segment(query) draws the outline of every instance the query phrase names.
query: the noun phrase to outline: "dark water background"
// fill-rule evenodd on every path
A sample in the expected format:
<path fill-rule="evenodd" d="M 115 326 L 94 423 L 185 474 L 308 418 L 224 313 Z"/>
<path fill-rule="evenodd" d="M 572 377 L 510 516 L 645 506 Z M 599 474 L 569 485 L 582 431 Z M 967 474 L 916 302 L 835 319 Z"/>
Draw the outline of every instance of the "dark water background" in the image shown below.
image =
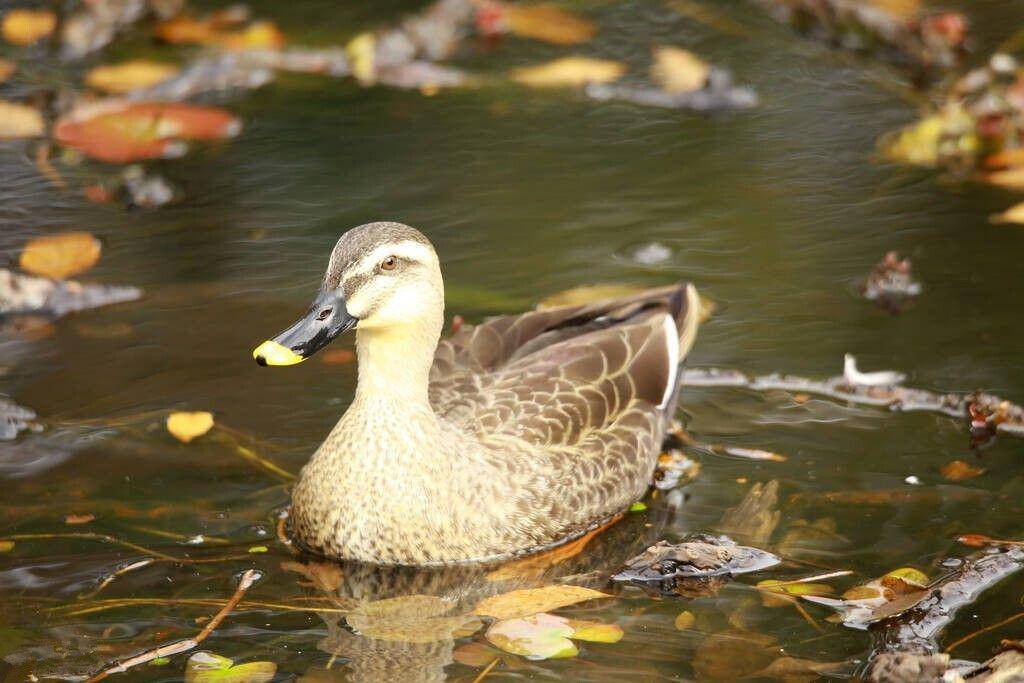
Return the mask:
<path fill-rule="evenodd" d="M 963 391 L 982 388 L 1024 401 L 1022 284 L 1024 230 L 990 225 L 986 217 L 1017 201 L 1008 194 L 881 162 L 875 156 L 876 137 L 915 116 L 916 107 L 900 95 L 901 71 L 802 39 L 741 2 L 712 3 L 747 34 L 725 34 L 653 1 L 580 5 L 602 27 L 599 37 L 580 51 L 645 68 L 651 44 L 676 44 L 693 50 L 757 88 L 762 105 L 749 112 L 706 117 L 500 85 L 428 96 L 312 77 L 284 76 L 267 88 L 224 102 L 247 124 L 240 138 L 156 166 L 185 189 L 186 202 L 157 212 L 127 212 L 60 193 L 39 177 L 20 144 L 0 146 L 0 250 L 13 256 L 29 236 L 65 229 L 89 230 L 104 240 L 104 258 L 86 279 L 143 286 L 144 301 L 63 318 L 47 338 L 0 338 L 0 390 L 38 411 L 49 431 L 3 447 L 0 533 L 102 532 L 172 554 L 214 557 L 266 544 L 270 552 L 212 565 L 156 565 L 115 580 L 98 598 L 225 598 L 245 567 L 265 571 L 253 599 L 280 603 L 310 592 L 279 566 L 290 557 L 272 538 L 276 512 L 288 499 L 279 481 L 245 461 L 222 439 L 180 445 L 163 431 L 160 410 L 211 409 L 220 423 L 262 440 L 263 454 L 296 473 L 352 398 L 355 368 L 312 361 L 280 372 L 256 367 L 250 348 L 304 311 L 335 240 L 347 228 L 375 219 L 401 220 L 424 230 L 441 253 L 449 293 L 448 311 L 468 318 L 522 310 L 551 293 L 583 283 L 620 282 L 653 285 L 691 278 L 719 307 L 690 356 L 690 363 L 823 377 L 839 372 L 844 352 L 855 352 L 864 368 L 899 368 L 914 387 Z M 936 575 L 936 559 L 966 552 L 951 540 L 960 532 L 1019 537 L 1024 443 L 1004 438 L 982 453 L 971 451 L 965 425 L 949 419 L 716 389 L 685 391 L 680 416 L 697 439 L 773 450 L 790 456 L 783 464 L 701 455 L 702 471 L 674 512 L 652 505 L 651 515 L 668 516 L 661 538 L 709 529 L 756 481 L 780 480 L 782 519 L 776 541 L 799 520 L 833 519 L 838 537 L 803 556 L 820 567 L 855 570 L 839 589 L 905 565 Z M 48 672 L 82 673 L 107 660 L 194 633 L 205 607 L 134 606 L 77 617 L 60 610 L 139 552 L 84 540 L 22 541 L 0 560 L 0 656 Z M 565 612 L 622 625 L 621 643 L 584 645 L 579 659 L 497 666 L 490 679 L 633 680 L 709 678 L 693 661 L 710 634 L 741 627 L 773 638 L 792 655 L 826 662 L 867 655 L 869 636 L 823 621 L 828 612 L 810 607 L 821 633 L 791 609 L 762 608 L 749 580 L 735 582 L 714 598 L 657 601 L 629 588 L 617 600 Z M 361 677 L 324 649 L 325 623 L 317 614 L 239 610 L 203 646 L 241 661 L 264 659 L 278 663 L 280 680 L 342 681 Z M 296 43 L 335 43 L 415 9 L 415 3 L 253 2 L 255 15 L 275 20 Z M 891 316 L 857 297 L 856 282 L 890 248 L 911 255 L 926 292 L 901 316 Z M 960 3 L 976 23 L 976 61 L 1024 23 L 1024 4 L 1011 0 Z M 1018 575 L 964 610 L 944 636 L 946 642 L 1019 611 L 1024 580 Z M 511 40 L 497 46 L 471 45 L 460 65 L 490 73 L 560 55 L 560 49 Z M 922 481 L 907 504 L 829 503 L 824 492 L 906 489 L 910 474 Z M 958 648 L 956 656 L 983 660 L 1000 638 L 1023 632 L 1019 622 Z M 141 666 L 120 681 L 180 680 L 184 656 L 161 667 Z M 955 458 L 988 469 L 979 479 L 949 484 L 938 468 Z M 672 249 L 668 261 L 652 266 L 637 264 L 633 251 L 654 241 Z M 716 673 L 737 672 L 751 648 L 739 648 Z M 672 621 L 685 608 L 698 617 L 694 629 L 679 632 Z M 88 527 L 65 527 L 68 513 L 95 513 Z M 191 548 L 180 541 L 201 534 L 228 542 Z M 470 681 L 478 670 L 453 662 L 445 672 Z M 142 39 L 113 50 L 123 57 L 146 47 Z"/>

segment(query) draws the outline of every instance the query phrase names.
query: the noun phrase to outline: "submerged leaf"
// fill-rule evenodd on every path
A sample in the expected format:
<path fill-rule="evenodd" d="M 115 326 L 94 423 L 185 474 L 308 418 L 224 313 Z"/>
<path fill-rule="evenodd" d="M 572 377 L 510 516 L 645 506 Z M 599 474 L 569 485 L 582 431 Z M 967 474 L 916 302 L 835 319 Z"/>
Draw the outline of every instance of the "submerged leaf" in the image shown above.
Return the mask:
<path fill-rule="evenodd" d="M 59 280 L 84 272 L 94 266 L 100 258 L 102 246 L 99 240 L 88 232 L 68 232 L 39 237 L 29 241 L 21 253 L 19 261 L 20 267 L 28 273 Z"/>
<path fill-rule="evenodd" d="M 55 30 L 57 23 L 56 15 L 50 10 L 11 9 L 4 14 L 0 28 L 5 41 L 14 45 L 25 46 L 34 43 L 43 38 L 50 36 Z"/>
<path fill-rule="evenodd" d="M 691 629 L 696 624 L 696 617 L 691 611 L 685 610 L 675 617 L 674 624 L 676 629 L 682 631 Z"/>
<path fill-rule="evenodd" d="M 264 661 L 252 662 L 235 665 L 231 659 L 205 651 L 200 651 L 190 657 L 186 666 L 184 679 L 186 683 L 267 683 L 273 679 L 278 666 L 274 662 Z"/>
<path fill-rule="evenodd" d="M 46 132 L 41 112 L 34 107 L 0 100 L 0 139 L 14 139 L 40 137 Z"/>
<path fill-rule="evenodd" d="M 504 651 L 532 659 L 548 659 L 572 657 L 578 655 L 578 649 L 569 637 L 574 634 L 574 630 L 567 619 L 553 615 L 542 613 L 520 618 L 496 621 L 487 631 L 486 636 L 490 642 Z"/>
<path fill-rule="evenodd" d="M 86 83 L 91 87 L 105 92 L 117 94 L 126 93 L 136 89 L 150 87 L 173 77 L 180 72 L 177 66 L 169 64 L 144 60 L 133 60 L 117 64 L 98 66 L 90 71 L 86 77 Z"/>
<path fill-rule="evenodd" d="M 954 460 L 943 466 L 940 470 L 942 476 L 951 481 L 961 481 L 977 477 L 985 473 L 986 469 L 973 466 L 961 460 Z"/>
<path fill-rule="evenodd" d="M 520 37 L 538 40 L 560 45 L 567 45 L 583 43 L 593 38 L 598 28 L 591 22 L 568 12 L 554 5 L 541 4 L 539 5 L 501 5 L 501 16 L 509 31 Z"/>
<path fill-rule="evenodd" d="M 789 605 L 792 601 L 783 597 L 777 597 L 772 595 L 796 597 L 810 595 L 827 595 L 833 593 L 834 589 L 827 584 L 815 583 L 785 582 L 770 579 L 761 581 L 756 584 L 757 589 L 762 591 L 762 601 L 765 607 L 776 607 Z"/>
<path fill-rule="evenodd" d="M 568 623 L 573 628 L 573 632 L 570 637 L 576 640 L 581 640 L 591 642 L 612 643 L 620 641 L 624 634 L 623 629 L 619 626 L 615 624 L 608 624 L 594 621 L 576 620 L 570 619 Z"/>
<path fill-rule="evenodd" d="M 485 599 L 476 606 L 473 613 L 482 616 L 487 616 L 499 619 L 510 619 L 549 611 L 588 600 L 611 597 L 605 593 L 585 587 L 569 585 L 553 585 L 539 588 L 517 590 Z"/>
<path fill-rule="evenodd" d="M 85 524 L 93 521 L 97 518 L 92 514 L 87 513 L 85 514 L 69 514 L 64 517 L 65 524 L 72 525 L 76 525 Z"/>
<path fill-rule="evenodd" d="M 193 412 L 175 412 L 169 415 L 166 421 L 166 428 L 172 435 L 180 441 L 187 443 L 207 433 L 214 425 L 214 418 L 210 412 L 201 411 Z"/>
<path fill-rule="evenodd" d="M 710 70 L 710 66 L 688 50 L 671 46 L 654 48 L 654 64 L 652 68 L 652 78 L 661 85 L 664 90 L 671 93 L 681 93 L 690 92 L 701 89 L 706 85 Z"/>
<path fill-rule="evenodd" d="M 516 69 L 511 72 L 512 80 L 531 87 L 580 87 L 589 83 L 605 83 L 617 80 L 626 73 L 626 66 L 619 62 L 575 56 L 569 56 L 540 65 Z"/>

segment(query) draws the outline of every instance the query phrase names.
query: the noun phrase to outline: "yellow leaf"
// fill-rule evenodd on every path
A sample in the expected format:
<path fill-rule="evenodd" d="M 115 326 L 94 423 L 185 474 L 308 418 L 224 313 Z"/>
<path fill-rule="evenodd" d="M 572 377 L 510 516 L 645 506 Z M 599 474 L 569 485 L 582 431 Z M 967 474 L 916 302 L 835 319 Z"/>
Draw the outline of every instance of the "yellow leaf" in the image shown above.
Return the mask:
<path fill-rule="evenodd" d="M 504 5 L 503 15 L 510 31 L 518 36 L 561 45 L 577 44 L 589 41 L 596 33 L 597 27 L 591 22 L 555 6 L 542 4 L 540 5 Z"/>
<path fill-rule="evenodd" d="M 561 58 L 538 66 L 520 68 L 512 71 L 511 78 L 516 82 L 533 87 L 578 87 L 590 83 L 604 83 L 618 80 L 626 71 L 626 67 L 619 62 L 574 56 Z"/>
<path fill-rule="evenodd" d="M 233 33 L 225 33 L 220 37 L 218 42 L 223 46 L 234 50 L 257 49 L 281 49 L 286 43 L 285 37 L 275 24 L 266 20 L 253 23 L 242 31 Z"/>
<path fill-rule="evenodd" d="M 692 53 L 684 49 L 673 47 L 659 47 L 654 49 L 654 63 L 652 67 L 652 78 L 661 85 L 663 89 L 671 93 L 680 93 L 691 92 L 703 88 L 707 82 L 710 71 L 709 65 Z"/>
<path fill-rule="evenodd" d="M 954 460 L 943 466 L 940 470 L 942 476 L 951 481 L 961 481 L 979 476 L 985 473 L 986 469 L 973 466 L 961 460 Z"/>
<path fill-rule="evenodd" d="M 15 546 L 15 541 L 0 541 L 0 553 L 5 553 L 9 552 L 13 550 Z"/>
<path fill-rule="evenodd" d="M 346 45 L 345 50 L 349 60 L 353 76 L 363 85 L 371 85 L 375 80 L 375 55 L 376 39 L 372 32 L 365 32 L 356 36 Z"/>
<path fill-rule="evenodd" d="M 866 585 L 862 585 L 851 588 L 844 592 L 842 596 L 844 600 L 851 601 L 880 600 L 884 598 L 881 588 L 876 586 Z"/>
<path fill-rule="evenodd" d="M 16 66 L 14 63 L 4 59 L 0 59 L 0 83 L 4 82 L 16 71 Z"/>
<path fill-rule="evenodd" d="M 929 578 L 923 572 L 911 567 L 904 567 L 888 572 L 882 579 L 896 579 L 908 585 L 913 588 L 922 588 L 927 586 L 929 582 Z M 893 587 L 883 582 L 886 587 Z"/>
<path fill-rule="evenodd" d="M 523 589 L 487 598 L 477 605 L 473 613 L 482 616 L 487 616 L 502 620 L 524 617 L 593 599 L 612 597 L 599 591 L 584 587 L 568 585 L 555 585 L 532 589 Z"/>
<path fill-rule="evenodd" d="M 4 40 L 12 44 L 22 46 L 29 45 L 52 34 L 56 27 L 57 19 L 53 12 L 46 10 L 15 9 L 5 13 L 0 27 Z"/>
<path fill-rule="evenodd" d="M 20 256 L 19 266 L 27 272 L 54 279 L 63 279 L 84 272 L 96 264 L 101 255 L 101 242 L 88 232 L 68 232 L 36 238 L 27 243 Z"/>
<path fill-rule="evenodd" d="M 184 678 L 185 683 L 268 683 L 274 678 L 277 668 L 275 663 L 267 661 L 260 661 L 234 665 L 233 660 L 207 651 L 200 651 L 192 655 L 187 662 Z"/>
<path fill-rule="evenodd" d="M 989 219 L 994 223 L 1000 223 L 1024 225 L 1024 203 L 1020 203 L 999 214 L 994 215 Z"/>
<path fill-rule="evenodd" d="M 593 621 L 577 620 L 569 619 L 568 623 L 573 629 L 572 639 L 581 640 L 592 642 L 612 643 L 620 641 L 624 634 L 623 629 L 619 626 L 615 624 L 609 624 Z"/>
<path fill-rule="evenodd" d="M 827 595 L 835 591 L 829 585 L 817 583 L 788 583 L 770 579 L 761 581 L 756 586 L 762 593 L 762 603 L 767 607 L 787 606 L 791 601 L 784 598 L 775 597 L 771 594 L 794 596 L 812 595 Z"/>
<path fill-rule="evenodd" d="M 696 619 L 695 615 L 691 612 L 687 610 L 684 610 L 675 618 L 674 623 L 676 629 L 682 631 L 689 630 L 695 625 Z"/>
<path fill-rule="evenodd" d="M 168 416 L 166 423 L 167 430 L 180 441 L 187 443 L 207 433 L 214 426 L 214 418 L 210 412 L 202 411 L 194 412 L 175 412 Z"/>
<path fill-rule="evenodd" d="M 909 20 L 915 18 L 919 13 L 921 9 L 921 0 L 868 0 L 868 4 L 889 14 L 898 19 L 905 20 Z"/>
<path fill-rule="evenodd" d="M 1024 191 L 1024 167 L 1012 167 L 1005 170 L 997 171 L 981 175 L 980 178 L 983 182 L 999 187 L 1013 191 Z"/>
<path fill-rule="evenodd" d="M 31 106 L 13 103 L 0 100 L 0 139 L 7 138 L 18 138 L 39 137 L 44 134 L 44 125 L 41 113 Z"/>
<path fill-rule="evenodd" d="M 180 71 L 175 65 L 144 60 L 133 60 L 119 64 L 99 66 L 93 69 L 86 75 L 86 83 L 91 87 L 105 92 L 119 94 L 128 92 L 136 89 L 150 87 L 174 76 Z"/>

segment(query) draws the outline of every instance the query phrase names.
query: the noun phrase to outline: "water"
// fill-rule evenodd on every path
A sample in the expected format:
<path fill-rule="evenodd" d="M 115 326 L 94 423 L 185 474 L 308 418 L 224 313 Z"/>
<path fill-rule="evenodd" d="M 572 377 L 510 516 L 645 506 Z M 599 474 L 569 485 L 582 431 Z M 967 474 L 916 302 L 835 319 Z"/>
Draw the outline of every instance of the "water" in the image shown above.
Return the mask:
<path fill-rule="evenodd" d="M 87 229 L 104 239 L 104 258 L 87 279 L 144 287 L 145 300 L 60 319 L 44 337 L 0 339 L 1 391 L 36 409 L 49 428 L 2 451 L 8 461 L 0 533 L 106 533 L 176 557 L 240 559 L 198 564 L 157 563 L 119 577 L 92 597 L 99 581 L 143 552 L 85 539 L 23 540 L 0 558 L 0 651 L 14 681 L 30 670 L 67 677 L 97 670 L 105 662 L 196 633 L 217 606 L 159 602 L 73 615 L 102 599 L 225 600 L 246 567 L 265 573 L 248 597 L 258 602 L 295 605 L 319 593 L 287 565 L 293 558 L 275 539 L 276 514 L 288 501 L 281 480 L 244 459 L 220 429 L 186 447 L 166 435 L 161 422 L 168 409 L 206 410 L 282 468 L 296 473 L 353 396 L 354 367 L 313 361 L 283 371 L 258 368 L 250 348 L 291 322 L 310 300 L 335 239 L 349 227 L 375 219 L 400 220 L 423 229 L 442 255 L 451 313 L 468 319 L 525 309 L 547 294 L 584 283 L 625 282 L 651 286 L 691 278 L 718 306 L 689 359 L 690 364 L 824 376 L 839 372 L 844 352 L 856 353 L 863 369 L 900 368 L 914 387 L 965 391 L 980 388 L 1024 400 L 1019 290 L 1024 231 L 989 225 L 986 217 L 1017 201 L 1003 192 L 939 182 L 932 173 L 883 164 L 873 154 L 876 137 L 915 116 L 896 70 L 801 39 L 737 1 L 714 6 L 750 34 L 724 35 L 652 1 L 591 7 L 603 32 L 581 51 L 645 67 L 650 44 L 686 45 L 757 88 L 763 104 L 751 112 L 705 117 L 617 104 L 596 105 L 570 93 L 536 92 L 501 84 L 431 97 L 310 77 L 284 76 L 273 86 L 223 102 L 247 122 L 240 138 L 155 166 L 185 190 L 186 202 L 155 212 L 127 212 L 58 192 L 38 176 L 21 145 L 3 144 L 0 249 L 13 256 L 28 237 L 57 229 Z M 673 507 L 663 495 L 597 540 L 555 572 L 617 593 L 618 599 L 578 605 L 559 613 L 621 625 L 626 637 L 617 644 L 583 643 L 576 659 L 540 661 L 503 657 L 488 679 L 663 680 L 727 678 L 758 671 L 780 652 L 825 663 L 867 657 L 871 637 L 825 621 L 826 610 L 808 605 L 813 625 L 792 608 L 765 608 L 751 586 L 759 579 L 850 568 L 857 576 L 831 581 L 839 590 L 905 565 L 939 577 L 938 558 L 969 552 L 952 541 L 958 533 L 1019 536 L 1022 442 L 1004 439 L 980 453 L 971 450 L 964 425 L 940 416 L 910 415 L 724 389 L 686 390 L 679 414 L 697 440 L 773 450 L 789 456 L 783 464 L 699 454 L 703 469 Z M 273 660 L 280 680 L 333 681 L 444 675 L 469 682 L 488 662 L 467 667 L 467 648 L 485 643 L 481 633 L 422 644 L 357 635 L 334 614 L 242 606 L 201 646 L 239 661 Z M 835 532 L 807 537 L 792 554 L 807 564 L 738 579 L 712 598 L 654 600 L 637 588 L 613 589 L 585 573 L 612 570 L 652 541 L 711 529 L 755 482 L 780 481 L 781 522 L 769 549 L 804 523 L 825 519 Z M 400 3 L 334 10 L 333 3 L 296 0 L 292 12 L 275 3 L 256 4 L 255 14 L 278 21 L 297 42 L 333 43 L 414 8 Z M 443 591 L 461 609 L 495 587 L 479 574 L 383 576 L 348 567 L 341 591 L 364 600 Z M 856 296 L 856 282 L 890 248 L 911 255 L 926 291 L 900 316 L 889 315 Z M 1019 576 L 985 594 L 942 635 L 945 644 L 1021 610 Z M 1024 21 L 1024 8 L 1009 0 L 963 3 L 978 26 L 977 60 Z M 462 65 L 488 74 L 562 54 L 557 49 L 511 40 L 497 46 L 473 45 Z M 116 678 L 126 681 L 180 681 L 185 655 L 160 666 L 145 665 Z M 954 655 L 979 660 L 1021 628 L 1010 625 L 967 642 Z M 825 493 L 911 489 L 911 502 L 866 504 Z M 957 458 L 988 471 L 961 484 L 946 482 L 937 470 Z M 633 256 L 653 242 L 669 249 L 653 262 Z M 683 609 L 695 614 L 695 626 L 680 632 L 673 622 Z M 86 526 L 65 526 L 65 514 L 95 514 Z M 422 614 L 395 618 L 422 634 Z"/>

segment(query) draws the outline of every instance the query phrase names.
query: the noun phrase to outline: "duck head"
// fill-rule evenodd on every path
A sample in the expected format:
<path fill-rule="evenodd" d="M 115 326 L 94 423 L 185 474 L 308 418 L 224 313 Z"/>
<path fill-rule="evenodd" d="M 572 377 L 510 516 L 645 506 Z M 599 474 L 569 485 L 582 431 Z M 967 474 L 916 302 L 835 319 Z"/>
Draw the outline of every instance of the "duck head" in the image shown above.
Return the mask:
<path fill-rule="evenodd" d="M 377 222 L 354 227 L 341 237 L 333 249 L 322 285 L 307 313 L 290 327 L 272 339 L 262 343 L 252 353 L 259 365 L 293 365 L 309 357 L 347 330 L 399 332 L 421 328 L 426 324 L 443 319 L 443 288 L 438 257 L 430 242 L 416 229 L 399 223 Z"/>

